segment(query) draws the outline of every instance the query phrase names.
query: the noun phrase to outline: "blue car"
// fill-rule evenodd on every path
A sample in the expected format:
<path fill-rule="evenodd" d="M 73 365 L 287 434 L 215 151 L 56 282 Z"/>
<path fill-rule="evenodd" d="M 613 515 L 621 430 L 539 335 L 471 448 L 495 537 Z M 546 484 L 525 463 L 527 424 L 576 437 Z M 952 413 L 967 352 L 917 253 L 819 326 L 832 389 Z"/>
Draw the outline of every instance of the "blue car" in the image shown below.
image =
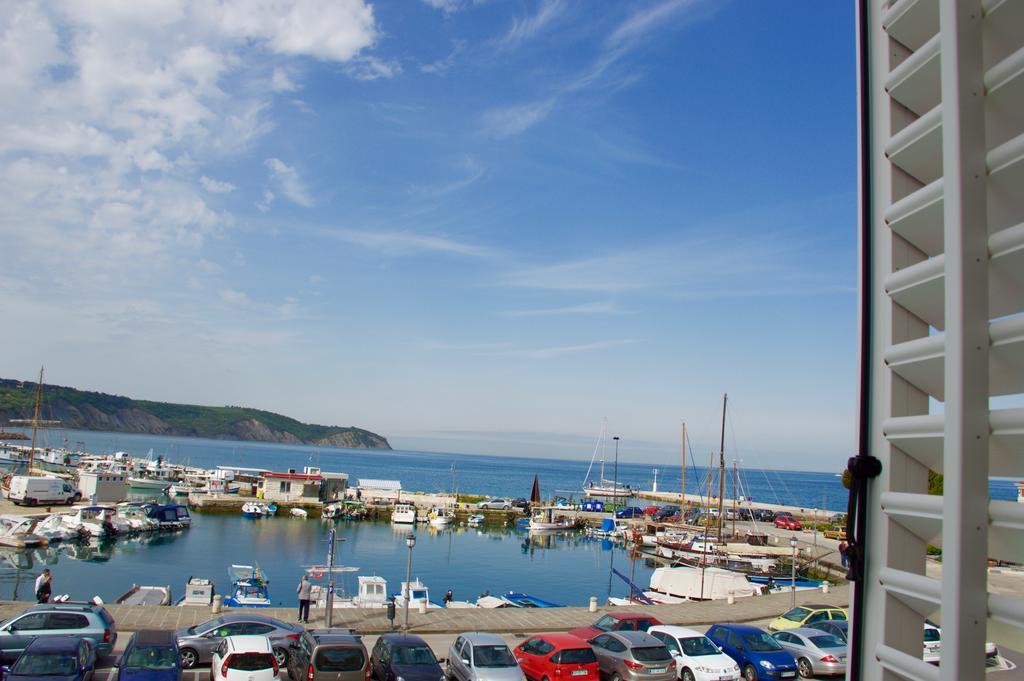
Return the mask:
<path fill-rule="evenodd" d="M 124 652 L 119 659 L 117 681 L 180 681 L 181 675 L 180 655 L 175 633 L 171 631 L 141 630 L 132 636 Z"/>
<path fill-rule="evenodd" d="M 615 512 L 615 517 L 620 519 L 627 518 L 642 517 L 644 513 L 643 509 L 638 507 L 626 507 Z"/>
<path fill-rule="evenodd" d="M 707 636 L 738 664 L 746 681 L 755 681 L 759 679 L 794 679 L 797 675 L 797 663 L 793 656 L 782 647 L 778 642 L 762 629 L 753 626 L 740 624 L 715 624 L 708 629 Z"/>
<path fill-rule="evenodd" d="M 97 656 L 95 646 L 91 640 L 74 636 L 38 637 L 28 645 L 11 668 L 4 675 L 5 681 L 91 681 L 94 676 Z"/>

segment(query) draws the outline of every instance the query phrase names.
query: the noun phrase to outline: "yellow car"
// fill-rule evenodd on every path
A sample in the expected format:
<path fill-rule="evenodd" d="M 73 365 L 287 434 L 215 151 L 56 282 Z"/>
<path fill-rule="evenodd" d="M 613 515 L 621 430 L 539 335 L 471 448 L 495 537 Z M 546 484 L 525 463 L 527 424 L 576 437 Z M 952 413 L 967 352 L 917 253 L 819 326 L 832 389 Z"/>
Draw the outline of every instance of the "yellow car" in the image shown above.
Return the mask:
<path fill-rule="evenodd" d="M 848 617 L 846 610 L 832 606 L 817 604 L 809 604 L 803 606 L 799 606 L 787 612 L 771 621 L 768 626 L 769 630 L 776 631 L 804 627 L 815 622 L 833 620 L 847 621 Z"/>

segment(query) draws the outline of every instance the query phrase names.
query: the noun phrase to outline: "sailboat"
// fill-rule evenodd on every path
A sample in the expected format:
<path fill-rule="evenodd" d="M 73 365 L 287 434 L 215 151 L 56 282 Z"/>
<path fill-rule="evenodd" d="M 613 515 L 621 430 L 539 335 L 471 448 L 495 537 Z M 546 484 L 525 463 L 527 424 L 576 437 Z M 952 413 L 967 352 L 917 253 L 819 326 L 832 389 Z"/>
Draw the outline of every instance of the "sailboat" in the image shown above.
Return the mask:
<path fill-rule="evenodd" d="M 604 420 L 585 479 L 583 486 L 584 495 L 590 497 L 623 498 L 633 497 L 634 493 L 630 486 L 614 480 L 605 479 L 605 447 L 607 436 L 607 419 Z M 590 474 L 599 451 L 600 453 L 600 475 L 598 481 L 590 481 Z M 617 462 L 617 452 L 618 438 L 616 438 L 616 464 Z"/>
<path fill-rule="evenodd" d="M 455 520 L 455 512 L 450 504 L 443 507 L 435 506 L 429 513 L 428 518 L 430 525 L 434 527 L 446 527 L 452 524 Z M 455 464 L 453 463 L 451 467 L 452 481 L 452 491 L 453 499 L 455 496 Z"/>

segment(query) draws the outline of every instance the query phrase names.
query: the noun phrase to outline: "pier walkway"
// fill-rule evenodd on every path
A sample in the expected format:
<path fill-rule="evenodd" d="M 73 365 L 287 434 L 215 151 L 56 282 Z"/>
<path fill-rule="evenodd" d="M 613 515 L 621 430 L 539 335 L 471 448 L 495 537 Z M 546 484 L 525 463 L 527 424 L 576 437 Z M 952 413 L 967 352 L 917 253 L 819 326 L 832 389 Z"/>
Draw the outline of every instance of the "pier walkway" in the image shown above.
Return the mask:
<path fill-rule="evenodd" d="M 512 634 L 526 634 L 549 631 L 564 631 L 591 624 L 603 613 L 638 610 L 651 614 L 665 624 L 688 625 L 707 625 L 718 622 L 754 622 L 773 618 L 789 609 L 791 593 L 737 599 L 732 605 L 724 601 L 713 601 L 651 606 L 601 606 L 595 614 L 586 607 L 475 609 L 430 609 L 424 614 L 410 609 L 410 631 L 419 634 L 434 634 L 479 631 Z M 189 607 L 128 606 L 107 604 L 106 608 L 115 620 L 119 633 L 148 629 L 173 629 L 195 625 L 214 617 L 210 608 Z M 380 634 L 391 630 L 385 609 L 335 608 L 332 626 L 353 629 L 362 634 Z M 796 603 L 821 603 L 833 606 L 847 607 L 850 595 L 849 584 L 831 588 L 827 595 L 819 591 L 797 591 Z M 295 621 L 296 608 L 261 608 L 253 612 L 291 622 Z M 19 613 L 32 603 L 0 601 L 0 617 L 5 619 Z M 324 609 L 312 611 L 309 629 L 325 626 Z M 396 626 L 401 626 L 405 612 L 400 608 L 396 614 Z"/>

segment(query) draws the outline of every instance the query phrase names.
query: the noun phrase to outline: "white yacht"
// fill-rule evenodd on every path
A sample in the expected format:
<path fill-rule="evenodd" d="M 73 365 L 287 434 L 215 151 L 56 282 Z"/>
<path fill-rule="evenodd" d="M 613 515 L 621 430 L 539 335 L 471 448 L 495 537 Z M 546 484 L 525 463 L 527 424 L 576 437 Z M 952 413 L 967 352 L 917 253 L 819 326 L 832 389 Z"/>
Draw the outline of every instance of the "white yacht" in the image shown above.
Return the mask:
<path fill-rule="evenodd" d="M 415 506 L 410 504 L 396 504 L 391 515 L 391 522 L 402 524 L 414 524 L 417 519 L 417 511 Z"/>
<path fill-rule="evenodd" d="M 452 524 L 455 519 L 455 515 L 453 511 L 449 509 L 441 507 L 433 507 L 428 515 L 429 524 L 434 527 L 446 527 Z"/>

